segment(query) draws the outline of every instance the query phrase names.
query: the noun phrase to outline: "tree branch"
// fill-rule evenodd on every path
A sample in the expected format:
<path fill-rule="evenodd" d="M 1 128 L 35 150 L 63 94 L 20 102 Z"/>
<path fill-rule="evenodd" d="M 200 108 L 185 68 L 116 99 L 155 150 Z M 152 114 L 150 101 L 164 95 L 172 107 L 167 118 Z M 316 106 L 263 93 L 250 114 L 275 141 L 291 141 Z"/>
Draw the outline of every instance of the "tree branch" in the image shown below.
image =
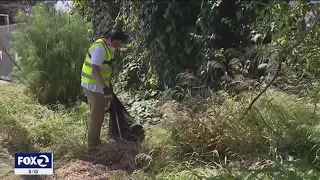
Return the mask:
<path fill-rule="evenodd" d="M 20 70 L 18 71 L 22 71 L 22 70 L 18 65 L 16 62 L 11 56 L 9 52 L 3 44 L 1 38 L 0 40 L 0 47 L 8 57 L 11 62 Z M 23 80 L 14 75 L 10 72 L 6 70 L 4 70 L 8 73 L 13 77 L 20 81 L 23 84 L 27 87 L 31 89 L 31 87 L 26 84 L 26 83 L 22 81 Z M 27 79 L 25 80 L 30 84 L 31 84 Z"/>
<path fill-rule="evenodd" d="M 316 17 L 314 21 L 308 30 L 300 33 L 300 37 L 304 37 L 302 38 L 301 38 L 297 41 L 292 46 L 285 49 L 280 52 L 280 57 L 278 61 L 278 65 L 276 73 L 274 75 L 270 81 L 266 86 L 252 101 L 246 109 L 242 116 L 241 116 L 240 120 L 242 120 L 251 109 L 254 103 L 258 100 L 261 95 L 267 91 L 267 90 L 273 83 L 277 78 L 281 70 L 282 66 L 282 64 L 287 57 L 288 55 L 283 56 L 283 54 L 287 54 L 292 51 L 295 47 L 302 43 L 305 39 L 305 38 L 311 30 L 315 28 L 320 19 L 320 12 Z"/>

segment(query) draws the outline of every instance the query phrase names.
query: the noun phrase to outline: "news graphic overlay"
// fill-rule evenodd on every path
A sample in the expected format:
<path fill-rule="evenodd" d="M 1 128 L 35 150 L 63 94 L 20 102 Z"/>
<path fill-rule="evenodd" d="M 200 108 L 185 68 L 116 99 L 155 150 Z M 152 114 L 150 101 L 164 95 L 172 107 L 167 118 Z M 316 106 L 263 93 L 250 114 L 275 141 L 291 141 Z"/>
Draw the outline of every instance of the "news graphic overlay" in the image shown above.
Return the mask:
<path fill-rule="evenodd" d="M 53 154 L 51 153 L 15 153 L 15 174 L 18 175 L 52 175 L 53 173 Z"/>

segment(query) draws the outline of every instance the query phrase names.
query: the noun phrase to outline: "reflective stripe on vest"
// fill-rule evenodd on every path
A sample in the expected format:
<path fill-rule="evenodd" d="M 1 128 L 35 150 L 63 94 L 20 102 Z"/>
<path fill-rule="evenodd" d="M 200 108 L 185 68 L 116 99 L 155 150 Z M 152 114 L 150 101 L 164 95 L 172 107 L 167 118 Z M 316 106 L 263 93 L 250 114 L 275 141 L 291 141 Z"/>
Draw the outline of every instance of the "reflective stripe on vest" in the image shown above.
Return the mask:
<path fill-rule="evenodd" d="M 97 82 L 92 74 L 92 69 L 93 65 L 91 64 L 91 60 L 87 53 L 87 55 L 82 67 L 81 77 L 81 81 L 84 82 L 91 84 L 97 84 Z M 102 63 L 100 67 L 100 73 L 104 80 L 106 85 L 108 86 L 109 85 L 112 72 L 112 70 L 109 65 L 108 63 Z M 107 58 L 106 61 L 111 61 L 112 57 L 111 51 L 109 49 L 106 45 L 103 39 L 98 39 L 97 41 L 93 43 L 89 49 L 89 53 L 94 47 L 99 46 L 103 46 L 105 50 L 105 57 Z"/>
<path fill-rule="evenodd" d="M 100 67 L 100 70 L 104 72 L 107 72 L 112 70 L 111 67 L 107 67 L 104 66 Z M 86 66 L 88 66 L 92 68 L 94 66 L 92 64 L 86 61 L 84 62 Z"/>
<path fill-rule="evenodd" d="M 81 72 L 81 75 L 87 78 L 92 79 L 94 78 L 93 75 L 89 75 L 83 72 Z M 109 81 L 109 79 L 107 76 L 105 79 L 104 77 L 104 81 Z"/>

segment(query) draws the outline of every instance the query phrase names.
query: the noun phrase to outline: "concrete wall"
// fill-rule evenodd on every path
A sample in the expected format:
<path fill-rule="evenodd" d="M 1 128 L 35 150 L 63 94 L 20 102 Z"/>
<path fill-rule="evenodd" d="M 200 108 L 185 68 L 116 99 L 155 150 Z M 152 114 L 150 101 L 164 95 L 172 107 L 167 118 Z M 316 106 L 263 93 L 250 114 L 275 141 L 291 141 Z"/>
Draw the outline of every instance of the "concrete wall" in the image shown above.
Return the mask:
<path fill-rule="evenodd" d="M 8 72 L 12 72 L 12 67 L 13 69 L 14 64 L 10 58 L 9 56 L 11 56 L 13 60 L 15 58 L 15 54 L 8 54 L 6 53 L 10 53 L 11 32 L 12 32 L 22 25 L 23 24 L 12 24 L 14 25 L 4 26 L 0 26 L 0 76 L 9 76 L 10 73 Z"/>

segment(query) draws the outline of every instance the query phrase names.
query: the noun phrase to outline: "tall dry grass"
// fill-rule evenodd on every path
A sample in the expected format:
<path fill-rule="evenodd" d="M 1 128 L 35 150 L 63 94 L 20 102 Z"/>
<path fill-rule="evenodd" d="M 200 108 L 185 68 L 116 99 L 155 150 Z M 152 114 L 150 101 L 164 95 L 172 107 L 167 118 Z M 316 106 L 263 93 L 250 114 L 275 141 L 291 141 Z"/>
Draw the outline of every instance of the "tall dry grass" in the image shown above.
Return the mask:
<path fill-rule="evenodd" d="M 215 95 L 206 100 L 188 98 L 188 102 L 180 103 L 168 101 L 158 109 L 162 110 L 163 119 L 160 125 L 147 128 L 146 138 L 142 146 L 135 147 L 129 144 L 113 144 L 107 138 L 106 126 L 102 134 L 105 147 L 95 156 L 85 156 L 84 152 L 86 147 L 86 134 L 88 115 L 88 106 L 82 103 L 72 109 L 66 110 L 61 106 L 55 111 L 46 108 L 24 94 L 22 85 L 0 85 L 0 118 L 1 146 L 8 148 L 10 152 L 25 151 L 53 151 L 56 159 L 55 163 L 57 168 L 71 159 L 82 159 L 106 164 L 111 161 L 114 167 L 129 168 L 133 174 L 127 174 L 126 178 L 138 177 L 145 179 L 186 179 L 213 178 L 232 179 L 249 177 L 254 178 L 260 177 L 285 179 L 300 178 L 311 178 L 319 175 L 318 171 L 312 170 L 320 164 L 317 155 L 319 143 L 319 111 L 313 111 L 313 104 L 306 99 L 300 99 L 294 96 L 276 91 L 269 91 L 255 106 L 253 110 L 243 120 L 239 119 L 244 106 L 248 104 L 250 95 L 243 94 L 233 99 L 227 95 Z M 114 157 L 120 157 L 117 161 Z"/>

